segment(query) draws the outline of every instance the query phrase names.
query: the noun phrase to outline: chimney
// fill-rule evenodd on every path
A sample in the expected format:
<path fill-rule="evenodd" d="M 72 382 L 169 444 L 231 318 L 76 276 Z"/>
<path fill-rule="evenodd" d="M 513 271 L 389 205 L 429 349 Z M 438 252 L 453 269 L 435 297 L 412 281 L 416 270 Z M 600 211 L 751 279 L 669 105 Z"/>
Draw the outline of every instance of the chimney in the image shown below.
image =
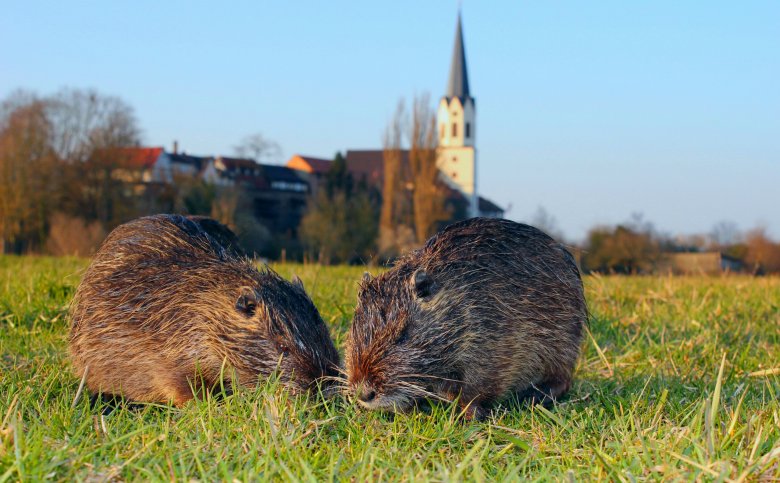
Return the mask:
<path fill-rule="evenodd" d="M 173 154 L 178 154 L 178 141 L 174 140 L 173 143 Z"/>

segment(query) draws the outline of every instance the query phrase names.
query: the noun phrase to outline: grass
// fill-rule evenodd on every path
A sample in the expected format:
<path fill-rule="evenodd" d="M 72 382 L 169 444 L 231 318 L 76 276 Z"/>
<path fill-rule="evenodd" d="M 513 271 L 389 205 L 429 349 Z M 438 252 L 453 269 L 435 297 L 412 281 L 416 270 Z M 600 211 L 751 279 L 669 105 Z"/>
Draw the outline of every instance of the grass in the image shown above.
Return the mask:
<path fill-rule="evenodd" d="M 728 480 L 780 479 L 780 278 L 736 278 L 588 277 L 585 282 L 593 319 L 570 397 L 550 410 L 515 406 L 482 423 L 463 421 L 453 406 L 435 406 L 430 414 L 415 413 L 392 415 L 361 411 L 345 400 L 290 396 L 272 380 L 255 389 L 245 389 L 221 401 L 201 400 L 180 409 L 151 405 L 134 410 L 120 409 L 105 417 L 82 401 L 72 406 L 79 382 L 70 372 L 66 352 L 67 306 L 87 260 L 0 257 L 0 480 L 267 480 L 377 480 L 381 479 L 480 480 L 641 480 L 645 479 Z M 355 285 L 362 267 L 276 266 L 283 275 L 299 274 L 333 332 L 337 345 L 342 347 L 355 302 Z"/>

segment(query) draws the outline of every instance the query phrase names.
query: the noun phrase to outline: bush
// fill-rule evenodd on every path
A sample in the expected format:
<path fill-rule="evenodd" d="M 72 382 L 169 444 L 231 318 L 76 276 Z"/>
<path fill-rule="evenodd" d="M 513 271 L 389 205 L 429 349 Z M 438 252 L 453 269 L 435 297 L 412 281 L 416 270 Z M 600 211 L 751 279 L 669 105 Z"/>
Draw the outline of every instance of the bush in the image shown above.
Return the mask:
<path fill-rule="evenodd" d="M 51 255 L 60 256 L 92 256 L 97 250 L 107 234 L 100 223 L 96 221 L 88 223 L 83 219 L 66 215 L 62 213 L 54 213 L 50 220 L 50 228 L 46 248 Z"/>

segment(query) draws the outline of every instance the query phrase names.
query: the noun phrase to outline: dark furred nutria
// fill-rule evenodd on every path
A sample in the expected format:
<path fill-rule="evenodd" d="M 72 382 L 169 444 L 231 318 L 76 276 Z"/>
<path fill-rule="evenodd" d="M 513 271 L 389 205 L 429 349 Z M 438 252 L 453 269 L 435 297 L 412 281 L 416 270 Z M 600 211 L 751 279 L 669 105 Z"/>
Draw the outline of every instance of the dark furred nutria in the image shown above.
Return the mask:
<path fill-rule="evenodd" d="M 239 248 L 226 248 L 212 233 L 220 233 L 229 240 L 236 238 L 229 229 L 212 220 L 194 219 L 176 215 L 157 215 L 134 220 L 113 230 L 95 256 L 78 289 L 71 306 L 70 349 L 75 370 L 79 377 L 86 375 L 86 384 L 91 392 L 124 397 L 134 401 L 184 403 L 193 397 L 193 390 L 209 389 L 235 374 L 238 384 L 252 385 L 278 369 L 282 380 L 295 390 L 308 390 L 320 377 L 337 375 L 338 356 L 325 324 L 297 278 L 291 284 L 269 269 L 258 270 L 248 258 L 237 256 Z"/>
<path fill-rule="evenodd" d="M 457 396 L 468 417 L 483 418 L 491 404 L 514 395 L 540 402 L 549 402 L 568 391 L 588 315 L 579 271 L 570 253 L 546 234 L 533 227 L 506 220 L 474 218 L 450 226 L 431 238 L 424 247 L 400 259 L 393 269 L 375 278 L 365 275 L 360 287 L 357 306 L 346 349 L 346 369 L 349 388 L 361 405 L 371 409 L 402 410 L 425 398 L 452 400 Z"/>

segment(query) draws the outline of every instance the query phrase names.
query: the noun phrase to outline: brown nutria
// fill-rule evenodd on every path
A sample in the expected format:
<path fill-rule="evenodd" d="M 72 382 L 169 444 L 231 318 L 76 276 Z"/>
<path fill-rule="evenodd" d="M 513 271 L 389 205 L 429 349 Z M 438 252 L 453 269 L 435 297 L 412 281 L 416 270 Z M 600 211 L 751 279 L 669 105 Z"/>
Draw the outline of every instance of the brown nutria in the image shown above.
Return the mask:
<path fill-rule="evenodd" d="M 530 226 L 500 219 L 474 218 L 450 226 L 431 238 L 424 247 L 400 259 L 392 269 L 372 279 L 367 273 L 360 285 L 357 305 L 346 348 L 347 385 L 360 404 L 370 409 L 403 410 L 426 398 L 450 400 L 458 398 L 468 417 L 483 418 L 493 403 L 512 396 L 547 403 L 568 391 L 588 315 L 579 271 L 570 253 L 546 234 Z"/>
<path fill-rule="evenodd" d="M 280 379 L 294 390 L 306 390 L 321 378 L 337 375 L 338 355 L 325 324 L 297 277 L 291 284 L 269 268 L 258 270 L 250 259 L 237 256 L 236 249 L 226 249 L 210 232 L 215 230 L 228 238 L 236 236 L 225 227 L 212 220 L 206 223 L 177 215 L 157 215 L 138 219 L 120 226 L 111 232 L 95 256 L 76 292 L 71 308 L 70 350 L 75 371 L 92 393 L 124 397 L 132 401 L 185 403 L 199 391 L 217 387 L 222 382 L 255 385 L 260 377 L 279 371 Z"/>

